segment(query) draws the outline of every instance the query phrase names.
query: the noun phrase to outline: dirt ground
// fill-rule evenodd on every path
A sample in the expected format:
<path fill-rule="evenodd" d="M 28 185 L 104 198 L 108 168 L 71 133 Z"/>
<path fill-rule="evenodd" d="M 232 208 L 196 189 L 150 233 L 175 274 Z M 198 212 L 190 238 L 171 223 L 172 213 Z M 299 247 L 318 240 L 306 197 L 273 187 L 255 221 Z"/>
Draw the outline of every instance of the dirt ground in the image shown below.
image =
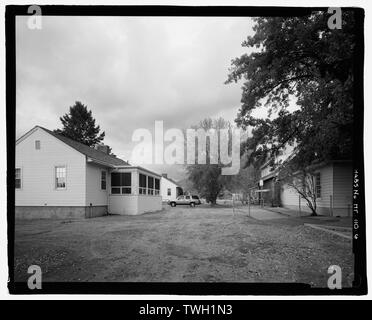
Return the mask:
<path fill-rule="evenodd" d="M 343 287 L 351 286 L 353 278 L 353 257 L 351 240 L 303 226 L 304 220 L 289 217 L 256 208 L 251 210 L 250 218 L 245 207 L 234 211 L 229 207 L 218 206 L 213 208 L 203 205 L 195 208 L 166 206 L 162 212 L 133 216 L 109 216 L 77 221 L 48 220 L 16 221 L 15 236 L 15 281 L 24 281 L 28 278 L 27 267 L 33 264 L 39 265 L 43 273 L 43 281 L 80 281 L 207 282 L 300 282 L 319 287 L 326 287 L 328 277 L 327 270 L 330 265 L 338 265 L 342 268 Z"/>

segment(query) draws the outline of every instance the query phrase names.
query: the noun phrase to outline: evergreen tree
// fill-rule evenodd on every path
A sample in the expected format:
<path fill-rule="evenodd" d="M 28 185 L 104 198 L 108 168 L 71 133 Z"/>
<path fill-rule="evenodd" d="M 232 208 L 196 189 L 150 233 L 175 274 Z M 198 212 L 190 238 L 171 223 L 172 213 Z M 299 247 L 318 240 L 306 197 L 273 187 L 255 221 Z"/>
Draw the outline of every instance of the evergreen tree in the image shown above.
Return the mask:
<path fill-rule="evenodd" d="M 69 113 L 59 118 L 60 119 L 64 128 L 55 130 L 55 132 L 79 142 L 89 146 L 94 146 L 99 143 L 103 140 L 105 136 L 105 132 L 100 133 L 100 126 L 96 124 L 95 120 L 92 115 L 92 111 L 87 109 L 87 106 L 78 101 L 76 101 L 74 105 L 69 108 Z"/>

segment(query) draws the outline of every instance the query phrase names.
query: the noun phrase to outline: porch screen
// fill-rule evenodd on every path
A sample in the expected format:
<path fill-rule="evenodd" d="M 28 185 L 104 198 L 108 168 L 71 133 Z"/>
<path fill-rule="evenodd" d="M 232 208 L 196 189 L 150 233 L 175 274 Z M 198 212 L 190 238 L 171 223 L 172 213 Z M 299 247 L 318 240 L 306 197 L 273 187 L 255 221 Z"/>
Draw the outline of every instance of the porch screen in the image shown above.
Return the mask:
<path fill-rule="evenodd" d="M 139 194 L 141 194 L 146 195 L 147 181 L 147 176 L 143 174 L 139 174 Z"/>
<path fill-rule="evenodd" d="M 155 179 L 155 195 L 159 195 L 160 191 L 160 180 L 156 178 Z"/>
<path fill-rule="evenodd" d="M 131 173 L 129 172 L 124 173 L 120 172 L 114 172 L 116 173 L 111 173 L 111 193 L 114 194 L 130 194 L 132 193 L 131 186 Z"/>
<path fill-rule="evenodd" d="M 148 179 L 148 194 L 150 195 L 154 195 L 154 178 L 149 176 Z"/>

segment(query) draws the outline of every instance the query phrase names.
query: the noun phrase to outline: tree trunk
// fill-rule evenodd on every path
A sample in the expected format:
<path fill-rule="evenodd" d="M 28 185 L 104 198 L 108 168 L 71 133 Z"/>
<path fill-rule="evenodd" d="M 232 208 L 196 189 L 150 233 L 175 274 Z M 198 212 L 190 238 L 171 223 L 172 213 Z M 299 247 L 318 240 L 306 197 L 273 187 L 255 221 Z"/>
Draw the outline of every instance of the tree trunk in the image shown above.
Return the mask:
<path fill-rule="evenodd" d="M 309 199 L 305 197 L 304 199 L 307 201 L 307 206 L 310 208 L 311 212 L 311 216 L 317 216 L 316 207 L 316 201 L 315 203 L 311 203 L 313 202 Z"/>

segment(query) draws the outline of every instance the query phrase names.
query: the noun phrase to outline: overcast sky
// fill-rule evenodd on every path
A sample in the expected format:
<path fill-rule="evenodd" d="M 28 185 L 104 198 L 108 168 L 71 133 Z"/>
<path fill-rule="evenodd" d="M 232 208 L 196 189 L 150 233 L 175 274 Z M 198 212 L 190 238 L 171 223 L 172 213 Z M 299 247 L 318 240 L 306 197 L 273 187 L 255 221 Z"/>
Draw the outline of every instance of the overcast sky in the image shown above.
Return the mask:
<path fill-rule="evenodd" d="M 126 160 L 131 158 L 131 151 L 134 145 L 131 141 L 133 131 L 138 128 L 147 128 L 153 131 L 154 120 L 163 120 L 165 128 L 187 128 L 206 117 L 215 118 L 221 116 L 233 122 L 240 105 L 241 84 L 224 85 L 232 59 L 248 51 L 240 45 L 252 33 L 252 20 L 247 18 L 129 17 L 42 17 L 42 30 L 28 30 L 26 17 L 17 17 L 16 30 L 17 106 L 16 115 L 17 138 L 37 124 L 53 130 L 62 127 L 59 119 L 77 100 L 87 105 L 97 122 L 106 133 L 105 143 L 109 144 L 116 155 Z"/>

